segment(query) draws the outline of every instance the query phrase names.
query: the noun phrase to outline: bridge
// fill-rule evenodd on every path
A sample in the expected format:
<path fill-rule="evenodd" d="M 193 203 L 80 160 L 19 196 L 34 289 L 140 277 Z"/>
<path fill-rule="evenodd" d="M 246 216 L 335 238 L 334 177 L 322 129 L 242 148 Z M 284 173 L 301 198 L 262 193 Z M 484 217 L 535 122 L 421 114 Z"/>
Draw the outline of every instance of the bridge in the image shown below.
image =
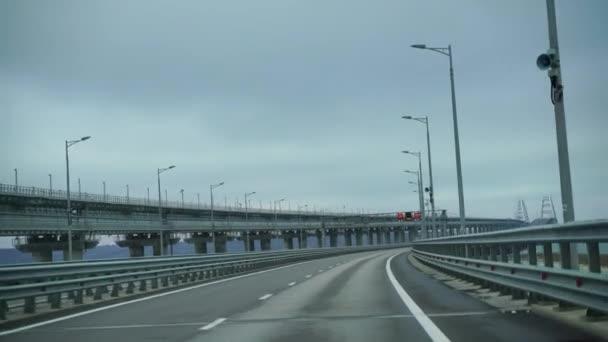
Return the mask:
<path fill-rule="evenodd" d="M 84 338 L 96 340 L 139 341 L 155 339 L 174 341 L 266 341 L 276 340 L 383 341 L 411 340 L 416 341 L 558 341 L 601 341 L 608 329 L 605 319 L 608 312 L 608 263 L 598 247 L 608 241 L 608 219 L 557 225 L 535 226 L 491 232 L 423 239 L 411 243 L 191 256 L 156 257 L 13 265 L 0 268 L 0 341 L 78 341 Z M 565 247 L 573 243 L 586 245 L 586 252 L 579 254 L 580 264 L 567 263 L 574 251 Z"/>
<path fill-rule="evenodd" d="M 67 224 L 65 191 L 13 185 L 0 184 L 0 236 L 20 236 L 14 240 L 15 247 L 21 251 L 32 253 L 35 261 L 52 261 L 52 250 L 64 250 L 64 259 L 68 259 L 70 243 L 73 259 L 81 259 L 83 251 L 97 245 L 96 234 L 118 235 L 117 245 L 128 248 L 131 257 L 143 256 L 145 246 L 152 246 L 154 255 L 169 255 L 171 246 L 180 240 L 179 234 L 186 234 L 185 241 L 194 244 L 196 253 L 203 254 L 208 252 L 207 242 L 212 244 L 216 253 L 226 252 L 226 241 L 236 239 L 243 242 L 245 251 L 255 251 L 255 240 L 260 240 L 260 250 L 270 250 L 270 240 L 274 238 L 281 239 L 287 249 L 294 249 L 294 238 L 299 248 L 306 248 L 309 235 L 316 237 L 316 246 L 337 247 L 339 241 L 346 246 L 355 246 L 413 241 L 419 237 L 432 236 L 446 236 L 508 229 L 524 225 L 523 221 L 508 219 L 467 218 L 464 231 L 460 226 L 459 218 L 450 218 L 444 215 L 436 218 L 434 227 L 431 221 L 398 221 L 396 213 L 376 214 L 366 214 L 255 209 L 242 210 L 223 207 L 214 208 L 177 202 L 155 203 L 146 199 L 72 192 L 72 225 Z"/>

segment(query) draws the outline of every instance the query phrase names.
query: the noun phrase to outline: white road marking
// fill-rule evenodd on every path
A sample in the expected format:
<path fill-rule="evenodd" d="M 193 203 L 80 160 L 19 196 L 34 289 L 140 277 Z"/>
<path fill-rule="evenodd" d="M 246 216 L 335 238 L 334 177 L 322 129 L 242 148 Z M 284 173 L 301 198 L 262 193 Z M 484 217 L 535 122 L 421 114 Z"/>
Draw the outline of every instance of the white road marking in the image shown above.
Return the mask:
<path fill-rule="evenodd" d="M 193 322 L 189 323 L 176 323 L 154 324 L 144 324 L 122 325 L 96 326 L 72 327 L 65 328 L 65 330 L 100 330 L 121 329 L 138 328 L 161 327 L 184 326 L 190 326 L 194 325 L 199 326 L 208 323 L 206 322 Z"/>
<path fill-rule="evenodd" d="M 307 278 L 307 279 L 312 277 L 312 274 L 309 274 L 304 277 Z"/>
<path fill-rule="evenodd" d="M 497 313 L 497 311 L 474 311 L 470 312 L 458 312 L 438 313 L 429 314 L 426 316 L 433 317 L 451 317 L 470 316 L 485 315 L 495 313 Z"/>
<path fill-rule="evenodd" d="M 204 287 L 229 281 L 261 274 L 277 270 L 322 260 L 323 259 L 317 259 L 278 267 L 237 276 L 230 278 L 222 279 L 189 287 L 161 293 L 127 301 L 110 305 L 89 310 L 49 320 L 28 325 L 10 330 L 0 332 L 0 336 L 4 336 L 46 325 L 74 318 L 126 305 L 131 304 L 178 293 Z"/>
<path fill-rule="evenodd" d="M 258 300 L 265 300 L 271 297 L 274 294 L 266 294 L 258 298 Z"/>
<path fill-rule="evenodd" d="M 386 268 L 386 272 L 391 283 L 406 306 L 431 339 L 433 342 L 450 342 L 449 338 L 443 333 L 421 309 L 407 293 L 396 279 L 391 269 L 390 264 L 394 257 L 402 253 L 400 253 L 393 255 L 387 260 L 385 268 Z"/>
<path fill-rule="evenodd" d="M 323 269 L 321 269 L 317 271 L 320 273 L 323 272 Z"/>
<path fill-rule="evenodd" d="M 203 330 L 206 331 L 210 330 L 216 326 L 222 323 L 227 319 L 225 318 L 219 318 L 214 321 L 200 328 L 199 330 Z"/>
<path fill-rule="evenodd" d="M 290 287 L 295 285 L 297 283 L 295 281 L 288 284 L 289 287 L 290 285 Z"/>

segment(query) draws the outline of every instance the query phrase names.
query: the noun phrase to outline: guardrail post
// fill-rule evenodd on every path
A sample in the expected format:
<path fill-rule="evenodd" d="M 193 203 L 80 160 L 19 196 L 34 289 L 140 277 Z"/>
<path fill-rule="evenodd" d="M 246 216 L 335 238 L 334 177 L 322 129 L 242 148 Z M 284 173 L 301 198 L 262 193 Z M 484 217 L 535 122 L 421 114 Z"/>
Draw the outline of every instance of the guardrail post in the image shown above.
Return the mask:
<path fill-rule="evenodd" d="M 506 245 L 502 244 L 500 246 L 499 244 L 500 257 L 500 261 L 504 263 L 506 263 L 509 261 L 508 258 L 508 248 Z"/>
<path fill-rule="evenodd" d="M 498 259 L 498 254 L 499 250 L 497 245 L 494 244 L 490 246 L 490 261 L 497 261 Z"/>
<path fill-rule="evenodd" d="M 126 290 L 127 295 L 128 294 L 132 294 L 134 291 L 135 286 L 133 281 L 129 281 Z"/>
<path fill-rule="evenodd" d="M 563 269 L 570 269 L 572 268 L 571 259 L 571 254 L 572 252 L 570 247 L 570 243 L 566 242 L 559 242 L 561 265 Z M 575 254 L 577 252 L 575 251 L 574 251 Z"/>
<path fill-rule="evenodd" d="M 465 245 L 464 246 L 464 257 L 467 258 L 473 258 L 472 247 L 471 245 L 467 244 Z"/>
<path fill-rule="evenodd" d="M 552 243 L 550 242 L 546 242 L 544 243 L 543 244 L 543 253 L 544 263 L 545 267 L 553 267 L 553 260 Z"/>
<path fill-rule="evenodd" d="M 597 242 L 587 242 L 586 245 L 587 245 L 588 257 L 589 271 L 595 273 L 600 273 L 601 271 L 600 258 L 599 247 L 599 243 Z"/>
<path fill-rule="evenodd" d="M 169 285 L 169 281 L 168 276 L 163 276 L 161 280 L 161 283 L 162 287 L 168 287 Z"/>
<path fill-rule="evenodd" d="M 123 289 L 122 288 L 120 284 L 114 284 L 112 287 L 111 295 L 109 296 L 114 297 L 118 297 L 119 295 L 119 291 Z"/>
<path fill-rule="evenodd" d="M 25 297 L 24 309 L 24 313 L 35 313 L 36 309 L 35 296 L 31 296 L 26 298 Z"/>
<path fill-rule="evenodd" d="M 49 301 L 52 309 L 57 309 L 61 307 L 61 293 L 55 293 L 50 295 L 49 296 Z"/>
<path fill-rule="evenodd" d="M 529 265 L 537 265 L 537 253 L 536 244 L 535 242 L 532 242 L 528 243 L 528 255 Z"/>
<path fill-rule="evenodd" d="M 74 304 L 83 304 L 83 289 L 77 289 L 74 298 Z"/>
<path fill-rule="evenodd" d="M 6 315 L 9 309 L 6 300 L 2 299 L 0 299 L 0 318 L 1 320 L 5 320 L 6 319 Z"/>
<path fill-rule="evenodd" d="M 488 246 L 482 245 L 481 247 L 480 245 L 481 253 L 481 259 L 486 260 L 488 260 L 488 256 L 489 248 Z"/>
<path fill-rule="evenodd" d="M 141 281 L 140 279 L 139 290 L 141 292 L 146 291 L 147 289 L 147 281 L 146 279 L 142 279 Z"/>
<path fill-rule="evenodd" d="M 157 289 L 159 284 L 158 283 L 158 277 L 155 277 L 151 279 L 151 288 L 153 289 Z"/>
<path fill-rule="evenodd" d="M 521 264 L 521 246 L 518 244 L 513 244 L 512 246 L 513 262 L 517 264 Z"/>

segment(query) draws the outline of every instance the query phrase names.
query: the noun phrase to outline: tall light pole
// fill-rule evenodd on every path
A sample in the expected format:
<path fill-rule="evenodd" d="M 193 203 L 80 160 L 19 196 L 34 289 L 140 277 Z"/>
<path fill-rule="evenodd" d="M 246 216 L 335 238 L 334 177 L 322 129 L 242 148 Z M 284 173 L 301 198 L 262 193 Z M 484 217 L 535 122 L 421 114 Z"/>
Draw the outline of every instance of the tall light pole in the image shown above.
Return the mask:
<path fill-rule="evenodd" d="M 276 229 L 276 225 L 278 217 L 277 205 L 278 203 L 279 207 L 281 202 L 285 201 L 285 198 L 279 200 L 275 200 L 274 202 L 275 220 L 275 227 Z"/>
<path fill-rule="evenodd" d="M 70 262 L 73 256 L 72 235 L 72 231 L 71 226 L 72 222 L 71 213 L 72 209 L 71 208 L 70 180 L 69 171 L 69 154 L 68 149 L 75 144 L 90 139 L 90 136 L 86 136 L 74 141 L 65 140 L 66 164 L 66 181 L 67 193 L 66 197 L 67 201 L 67 212 L 68 234 L 68 258 Z"/>
<path fill-rule="evenodd" d="M 78 191 L 79 199 L 81 199 L 81 183 L 80 178 L 77 179 L 78 183 Z"/>
<path fill-rule="evenodd" d="M 210 185 L 210 191 L 211 211 L 211 218 L 213 238 L 214 240 L 214 227 L 215 229 L 214 220 L 214 204 L 213 189 L 214 189 L 220 186 L 224 185 L 224 182 L 219 182 L 221 183 Z"/>
<path fill-rule="evenodd" d="M 429 178 L 430 186 L 428 190 L 429 194 L 429 200 L 431 207 L 431 228 L 434 232 L 435 228 L 435 211 L 434 192 L 435 190 L 433 182 L 432 164 L 431 157 L 431 146 L 429 128 L 429 123 L 428 116 L 420 117 L 402 116 L 403 119 L 414 120 L 425 124 L 426 128 L 427 144 L 428 156 L 427 156 L 429 168 Z"/>
<path fill-rule="evenodd" d="M 245 206 L 245 221 L 248 221 L 248 211 L 249 207 L 248 196 L 250 196 L 256 194 L 256 192 L 254 191 L 252 192 L 246 193 L 244 194 Z M 247 231 L 246 238 L 246 246 L 245 251 L 249 252 L 250 251 L 249 244 L 250 242 L 249 231 Z"/>
<path fill-rule="evenodd" d="M 104 181 L 102 181 L 103 187 L 103 199 L 105 202 L 106 198 L 106 182 Z"/>
<path fill-rule="evenodd" d="M 181 194 L 182 209 L 183 207 L 184 209 L 184 189 L 182 189 L 179 191 Z"/>
<path fill-rule="evenodd" d="M 414 192 L 418 193 L 419 201 L 419 210 L 421 214 L 421 221 L 422 219 L 424 210 L 424 206 L 423 202 L 424 200 L 420 182 L 421 176 L 419 171 L 416 171 L 404 170 L 405 173 L 407 173 L 415 175 L 417 180 L 418 181 L 414 182 L 409 181 L 410 185 L 411 184 L 417 185 L 418 189 L 413 191 Z M 423 239 L 427 237 L 426 230 L 424 226 L 425 225 L 422 225 L 421 230 L 421 238 Z"/>
<path fill-rule="evenodd" d="M 15 192 L 17 192 L 18 184 L 18 170 L 16 167 L 14 170 L 15 187 Z"/>
<path fill-rule="evenodd" d="M 176 168 L 174 167 L 176 166 L 172 165 L 171 166 L 164 168 L 158 168 L 157 171 L 158 194 L 158 204 L 159 220 L 160 228 L 159 226 L 160 244 L 160 255 L 164 257 L 164 235 L 163 228 L 162 205 L 161 185 L 160 180 L 160 174 L 171 169 Z"/>
<path fill-rule="evenodd" d="M 49 177 L 49 186 L 51 197 L 53 192 L 52 181 L 52 174 L 49 173 L 48 175 Z"/>
<path fill-rule="evenodd" d="M 127 204 L 129 203 L 130 195 L 129 190 L 129 186 L 130 185 L 126 184 L 126 196 Z"/>
<path fill-rule="evenodd" d="M 564 223 L 574 221 L 575 217 L 570 167 L 566 123 L 564 102 L 563 99 L 563 86 L 561 72 L 561 63 L 559 51 L 555 6 L 554 0 L 547 0 L 548 35 L 549 41 L 549 51 L 539 56 L 536 62 L 538 67 L 542 70 L 547 70 L 550 79 L 551 93 L 551 101 L 554 107 L 555 118 L 559 169 L 563 219 Z M 576 243 L 570 243 L 570 257 L 569 264 L 562 260 L 564 268 L 578 269 L 578 255 Z"/>
<path fill-rule="evenodd" d="M 421 153 L 419 152 L 406 151 L 402 151 L 402 153 L 412 155 L 417 157 L 419 161 L 419 169 L 418 173 L 419 175 L 418 179 L 419 191 L 419 195 L 421 199 L 421 218 L 422 224 L 423 238 L 427 238 L 426 215 L 424 209 L 424 196 L 423 175 L 421 163 Z"/>
<path fill-rule="evenodd" d="M 460 218 L 460 227 L 461 231 L 465 231 L 465 210 L 462 175 L 461 164 L 460 148 L 458 130 L 458 125 L 455 94 L 454 77 L 451 44 L 446 48 L 441 47 L 437 48 L 428 47 L 424 44 L 415 44 L 410 47 L 429 50 L 445 55 L 449 57 L 449 67 L 451 87 L 452 110 L 453 114 L 454 137 L 455 141 L 455 149 L 457 173 Z"/>
<path fill-rule="evenodd" d="M 200 193 L 197 193 L 197 208 L 200 209 Z"/>
<path fill-rule="evenodd" d="M 150 200 L 150 193 L 149 189 L 150 190 L 148 186 L 147 188 L 147 203 L 149 206 Z"/>
<path fill-rule="evenodd" d="M 301 226 L 300 231 L 300 244 L 302 243 L 303 239 L 303 229 Z M 298 211 L 299 213 L 302 208 L 304 208 L 304 209 L 308 207 L 308 204 L 306 204 L 302 206 L 298 206 Z M 302 248 L 301 244 L 299 247 L 300 248 Z"/>

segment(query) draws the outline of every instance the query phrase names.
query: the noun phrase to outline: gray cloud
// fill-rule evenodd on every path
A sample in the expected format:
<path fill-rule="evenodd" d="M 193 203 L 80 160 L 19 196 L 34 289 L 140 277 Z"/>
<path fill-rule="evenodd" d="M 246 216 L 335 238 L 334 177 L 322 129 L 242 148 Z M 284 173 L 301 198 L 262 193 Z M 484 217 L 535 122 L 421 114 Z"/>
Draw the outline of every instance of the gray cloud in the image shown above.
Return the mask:
<path fill-rule="evenodd" d="M 430 115 L 437 204 L 453 213 L 458 213 L 447 59 L 443 56 L 409 48 L 409 43 L 453 44 L 467 214 L 478 216 L 511 217 L 516 200 L 527 199 L 531 213 L 537 213 L 542 196 L 551 193 L 559 204 L 559 185 L 553 112 L 548 96 L 548 79 L 534 64 L 535 56 L 548 47 L 544 1 L 489 1 L 291 1 L 268 0 L 252 2 L 148 1 L 5 1 L 0 4 L 0 21 L 6 25 L 0 34 L 0 97 L 2 120 L 0 182 L 12 183 L 12 169 L 18 167 L 22 184 L 46 186 L 48 172 L 55 174 L 56 187 L 65 187 L 62 140 L 89 134 L 94 138 L 73 148 L 72 175 L 80 177 L 85 191 L 101 192 L 101 180 L 107 180 L 109 192 L 120 194 L 129 183 L 132 195 L 145 196 L 147 186 L 154 189 L 155 168 L 173 163 L 179 167 L 164 175 L 163 183 L 174 200 L 182 187 L 191 201 L 198 191 L 206 199 L 208 184 L 221 180 L 227 181 L 217 196 L 233 198 L 253 189 L 264 202 L 286 196 L 291 202 L 335 209 L 344 207 L 389 211 L 417 208 L 418 201 L 401 170 L 418 166 L 415 159 L 400 155 L 401 149 L 426 150 L 423 126 L 398 118 L 406 113 Z M 604 1 L 558 2 L 558 20 L 566 92 L 565 96 L 577 217 L 581 219 L 601 217 L 608 198 L 608 186 L 602 181 L 607 165 L 604 131 L 608 124 L 604 83 L 608 76 L 603 60 L 608 48 L 604 15 L 608 6 Z"/>

